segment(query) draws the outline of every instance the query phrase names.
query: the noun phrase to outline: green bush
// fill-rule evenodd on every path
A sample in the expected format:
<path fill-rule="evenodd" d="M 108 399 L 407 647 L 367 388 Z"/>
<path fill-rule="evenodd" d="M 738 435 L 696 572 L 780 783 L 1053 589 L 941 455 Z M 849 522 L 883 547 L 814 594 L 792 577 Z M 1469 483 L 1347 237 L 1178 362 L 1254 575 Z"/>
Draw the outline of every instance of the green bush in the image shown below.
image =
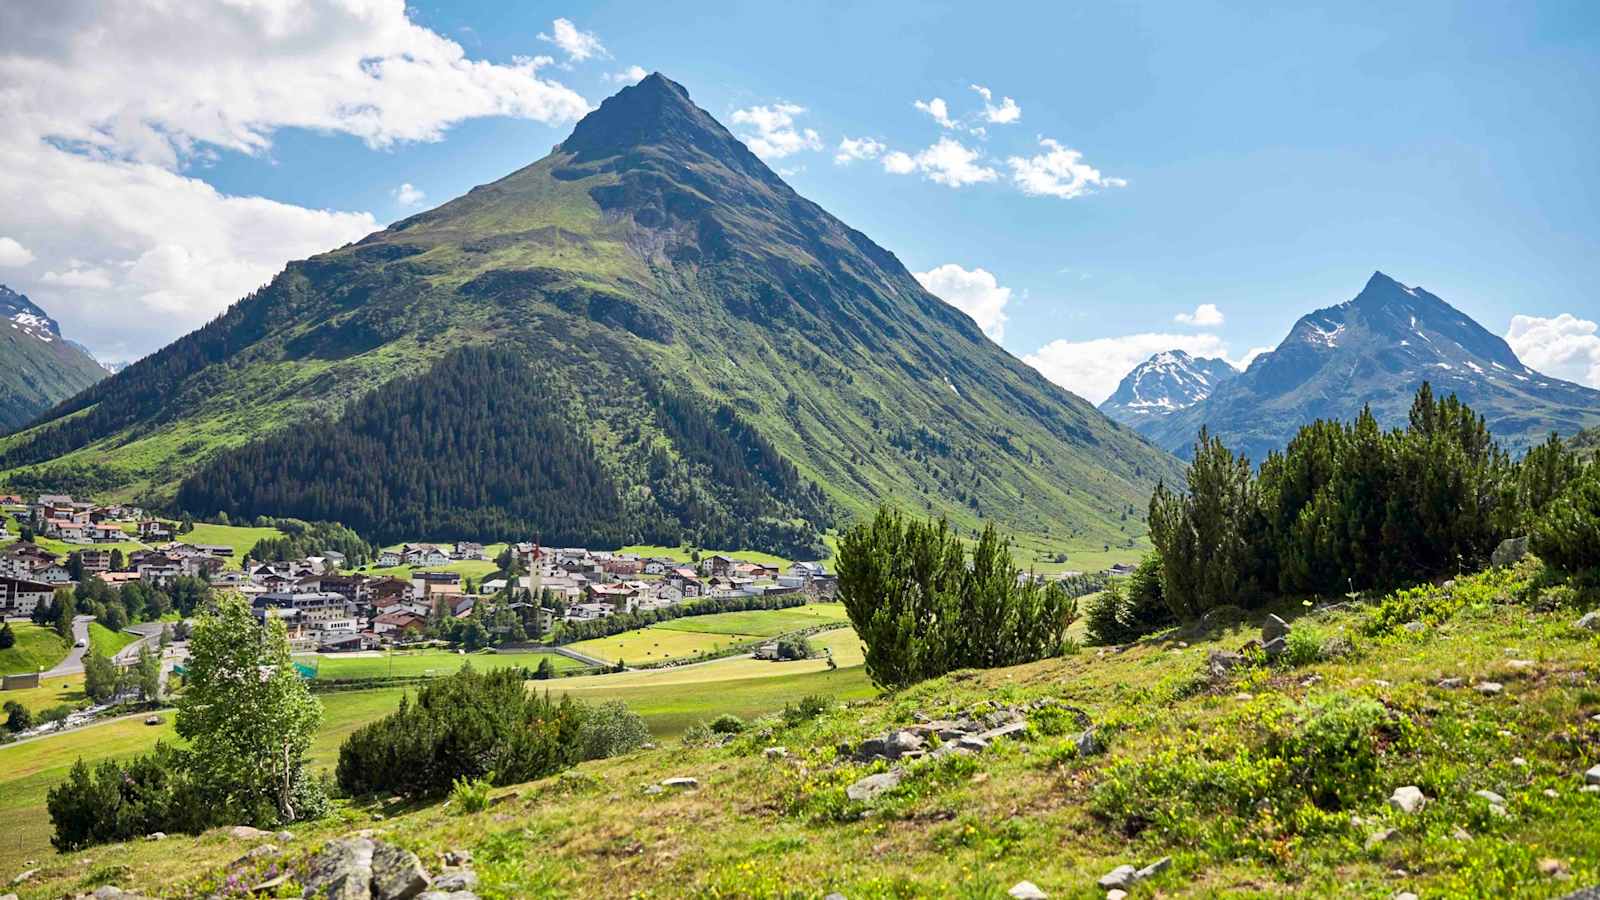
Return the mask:
<path fill-rule="evenodd" d="M 73 765 L 67 780 L 51 788 L 47 796 L 47 806 L 54 829 L 52 844 L 63 853 L 95 844 L 130 840 L 157 831 L 196 834 L 219 823 L 220 808 L 211 801 L 209 790 L 190 775 L 188 753 L 159 742 L 152 753 L 123 762 L 105 760 L 92 770 L 80 759 Z"/>
<path fill-rule="evenodd" d="M 1592 462 L 1585 467 L 1581 476 L 1570 482 L 1537 520 L 1530 538 L 1530 549 L 1548 564 L 1565 571 L 1576 572 L 1600 567 L 1600 462 Z"/>
<path fill-rule="evenodd" d="M 33 717 L 30 710 L 15 701 L 7 700 L 2 708 L 6 715 L 5 728 L 12 733 L 18 733 L 30 729 L 33 725 Z"/>
<path fill-rule="evenodd" d="M 1010 545 L 989 525 L 970 552 L 946 521 L 918 522 L 884 506 L 871 521 L 857 524 L 840 537 L 838 557 L 838 593 L 865 648 L 865 668 L 874 682 L 884 687 L 901 687 L 960 668 L 994 668 L 1037 660 L 1058 652 L 1064 632 L 1076 616 L 1076 601 L 1061 583 L 1024 577 L 1011 556 Z"/>
<path fill-rule="evenodd" d="M 526 689 L 519 673 L 507 669 L 481 674 L 469 665 L 452 675 L 433 681 L 420 690 L 415 699 L 403 698 L 397 711 L 356 731 L 341 746 L 336 771 L 340 787 L 352 796 L 393 793 L 412 798 L 444 796 L 458 778 L 493 778 L 496 785 L 528 781 L 569 767 L 579 759 L 582 710 L 570 699 L 555 701 Z"/>
<path fill-rule="evenodd" d="M 631 752 L 638 749 L 649 740 L 650 734 L 644 720 L 618 699 L 598 705 L 584 708 L 579 738 L 582 758 L 587 760 L 606 758 Z"/>
<path fill-rule="evenodd" d="M 696 722 L 685 729 L 681 739 L 683 744 L 687 746 L 701 746 L 709 744 L 716 740 L 716 736 L 704 722 Z"/>
<path fill-rule="evenodd" d="M 710 730 L 717 734 L 739 734 L 745 729 L 745 722 L 736 715 L 729 713 L 724 713 L 715 718 L 709 725 Z"/>
<path fill-rule="evenodd" d="M 493 772 L 484 777 L 473 779 L 461 777 L 454 780 L 450 794 L 450 801 L 461 813 L 476 813 L 487 809 L 489 805 L 489 795 L 493 785 Z"/>
<path fill-rule="evenodd" d="M 818 694 L 807 694 L 794 703 L 786 703 L 782 715 L 783 720 L 786 726 L 792 727 L 807 721 L 817 718 L 831 708 L 833 701 L 830 696 Z"/>
<path fill-rule="evenodd" d="M 1113 580 L 1097 595 L 1093 595 L 1085 601 L 1085 615 L 1086 635 L 1090 644 L 1109 645 L 1121 644 L 1136 638 L 1138 634 L 1123 623 L 1123 609 L 1126 605 L 1126 592 L 1120 581 Z"/>

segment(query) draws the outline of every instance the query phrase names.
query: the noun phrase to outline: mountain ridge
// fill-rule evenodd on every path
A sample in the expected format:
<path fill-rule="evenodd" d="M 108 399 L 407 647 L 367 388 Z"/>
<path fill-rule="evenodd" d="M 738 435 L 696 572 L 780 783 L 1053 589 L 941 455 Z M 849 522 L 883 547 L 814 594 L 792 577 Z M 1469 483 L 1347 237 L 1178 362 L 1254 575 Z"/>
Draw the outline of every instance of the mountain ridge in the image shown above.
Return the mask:
<path fill-rule="evenodd" d="M 1201 402 L 1211 395 L 1219 385 L 1239 375 L 1238 369 L 1223 358 L 1196 358 L 1179 348 L 1155 354 L 1137 366 L 1120 382 L 1116 391 L 1097 407 L 1113 420 L 1137 429 L 1138 423 L 1170 414 Z"/>
<path fill-rule="evenodd" d="M 0 316 L 8 327 L 0 327 L 0 431 L 9 431 L 20 427 L 55 404 L 79 392 L 107 374 L 82 345 L 63 338 L 58 322 L 26 296 L 0 284 Z"/>
<path fill-rule="evenodd" d="M 1177 463 L 991 343 L 969 317 L 925 291 L 895 256 L 795 192 L 673 83 L 658 74 L 607 99 L 545 158 L 350 245 L 298 262 L 214 321 L 55 409 L 27 432 L 0 441 L 0 471 L 14 483 L 63 475 L 170 506 L 182 481 L 207 461 L 313 415 L 336 418 L 360 398 L 400 377 L 419 377 L 461 347 L 498 346 L 523 354 L 642 521 L 658 521 L 668 507 L 705 512 L 681 537 L 698 540 L 741 505 L 681 437 L 705 431 L 662 410 L 695 410 L 744 435 L 746 459 L 776 452 L 845 516 L 885 501 L 975 527 L 982 516 L 1056 544 L 1130 546 L 1142 539 L 1141 509 L 1155 480 L 1175 478 Z M 819 526 L 796 506 L 805 490 L 761 501 L 767 517 Z"/>

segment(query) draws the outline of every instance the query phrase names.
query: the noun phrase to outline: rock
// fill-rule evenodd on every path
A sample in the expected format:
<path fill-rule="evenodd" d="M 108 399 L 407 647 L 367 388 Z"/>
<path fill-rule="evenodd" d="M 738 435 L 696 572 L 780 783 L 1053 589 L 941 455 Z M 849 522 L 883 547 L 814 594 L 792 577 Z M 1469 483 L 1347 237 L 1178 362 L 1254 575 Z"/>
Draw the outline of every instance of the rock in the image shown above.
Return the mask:
<path fill-rule="evenodd" d="M 167 836 L 164 832 L 156 831 L 145 836 L 145 840 L 150 841 L 156 841 L 165 840 Z"/>
<path fill-rule="evenodd" d="M 1510 566 L 1524 558 L 1528 552 L 1529 537 L 1523 536 L 1506 539 L 1500 542 L 1491 555 L 1491 565 L 1498 567 Z"/>
<path fill-rule="evenodd" d="M 848 900 L 843 894 L 836 892 L 832 892 L 824 896 L 824 900 Z"/>
<path fill-rule="evenodd" d="M 1537 868 L 1541 875 L 1548 877 L 1557 877 L 1564 875 L 1568 872 L 1568 865 L 1565 861 L 1554 858 L 1541 858 L 1537 864 Z"/>
<path fill-rule="evenodd" d="M 1370 850 L 1390 840 L 1396 832 L 1394 829 L 1383 829 L 1369 835 L 1365 843 L 1366 850 Z"/>
<path fill-rule="evenodd" d="M 1266 642 L 1262 646 L 1262 650 L 1269 659 L 1275 658 L 1283 653 L 1287 650 L 1287 643 L 1286 638 L 1278 637 Z"/>
<path fill-rule="evenodd" d="M 294 840 L 295 836 L 292 832 L 286 831 L 278 831 L 275 836 L 276 840 L 286 843 Z"/>
<path fill-rule="evenodd" d="M 416 900 L 479 900 L 478 895 L 468 891 L 448 892 L 430 890 L 417 895 Z"/>
<path fill-rule="evenodd" d="M 847 797 L 853 801 L 869 803 L 875 800 L 884 793 L 898 786 L 904 777 L 903 770 L 894 769 L 889 771 L 868 776 L 847 787 Z"/>
<path fill-rule="evenodd" d="M 262 858 L 279 855 L 282 851 L 276 844 L 267 843 L 255 846 L 234 862 L 231 867 L 238 867 L 242 865 Z"/>
<path fill-rule="evenodd" d="M 1019 736 L 1026 732 L 1028 726 L 1026 721 L 1016 721 L 985 731 L 976 736 L 990 743 L 999 738 Z"/>
<path fill-rule="evenodd" d="M 1513 765 L 1520 768 L 1524 768 L 1528 767 L 1528 763 L 1526 759 L 1520 756 L 1516 756 L 1511 759 L 1512 766 Z"/>
<path fill-rule="evenodd" d="M 788 751 L 786 747 L 781 746 L 767 747 L 763 752 L 765 758 L 771 760 L 782 759 L 788 757 Z"/>
<path fill-rule="evenodd" d="M 698 779 L 691 777 L 673 777 L 661 781 L 660 784 L 663 788 L 689 791 L 698 790 L 699 786 Z"/>
<path fill-rule="evenodd" d="M 1490 681 L 1485 681 L 1477 684 L 1475 688 L 1478 692 L 1487 696 L 1492 696 L 1497 695 L 1503 692 L 1504 688 L 1502 683 Z"/>
<path fill-rule="evenodd" d="M 370 897 L 376 843 L 370 839 L 357 837 L 330 841 L 309 863 L 302 885 L 308 894 L 335 900 L 366 900 Z"/>
<path fill-rule="evenodd" d="M 1456 585 L 1455 579 L 1447 579 L 1441 584 L 1441 588 L 1446 591 L 1452 591 Z"/>
<path fill-rule="evenodd" d="M 1428 802 L 1428 798 L 1416 786 L 1409 785 L 1396 788 L 1389 800 L 1389 804 L 1394 808 L 1407 814 L 1411 814 L 1417 812 Z"/>
<path fill-rule="evenodd" d="M 908 753 L 923 749 L 924 742 L 921 737 L 909 731 L 904 730 L 890 733 L 884 740 L 885 754 L 891 758 L 898 758 Z"/>
<path fill-rule="evenodd" d="M 948 746 L 954 746 L 975 752 L 980 752 L 988 748 L 988 741 L 983 738 L 976 735 L 962 735 L 954 745 L 945 745 Z"/>
<path fill-rule="evenodd" d="M 238 840 L 253 840 L 264 839 L 272 837 L 272 833 L 249 826 L 239 825 L 229 829 L 228 833 L 229 837 Z"/>
<path fill-rule="evenodd" d="M 1585 772 L 1585 781 L 1587 785 L 1600 785 L 1600 764 L 1596 765 Z"/>
<path fill-rule="evenodd" d="M 665 792 L 665 788 L 658 784 L 646 785 L 642 790 L 643 794 L 650 796 L 658 795 Z"/>
<path fill-rule="evenodd" d="M 1474 795 L 1487 801 L 1492 805 L 1499 805 L 1503 806 L 1506 802 L 1503 796 L 1485 789 L 1476 791 L 1475 790 Z"/>
<path fill-rule="evenodd" d="M 1556 790 L 1547 788 L 1542 791 L 1542 795 L 1550 799 L 1556 799 L 1560 796 Z"/>
<path fill-rule="evenodd" d="M 1238 668 L 1244 665 L 1246 661 L 1243 655 L 1227 651 L 1213 650 L 1208 656 L 1206 666 L 1209 676 L 1213 679 L 1222 679 Z"/>
<path fill-rule="evenodd" d="M 1472 835 L 1462 827 L 1458 826 L 1453 829 L 1452 835 L 1453 839 L 1463 842 L 1471 840 Z"/>
<path fill-rule="evenodd" d="M 1583 793 L 1600 793 L 1600 784 L 1589 784 L 1578 789 Z"/>
<path fill-rule="evenodd" d="M 1099 737 L 1097 730 L 1091 727 L 1080 733 L 1074 741 L 1079 757 L 1087 757 L 1103 753 L 1105 749 L 1104 741 Z"/>
<path fill-rule="evenodd" d="M 429 887 L 429 879 L 416 854 L 388 844 L 378 843 L 374 848 L 371 866 L 371 897 L 375 900 L 409 900 Z"/>
<path fill-rule="evenodd" d="M 1105 900 L 1124 900 L 1128 896 L 1127 891 L 1120 889 L 1112 889 L 1106 893 Z"/>
<path fill-rule="evenodd" d="M 1391 900 L 1419 900 L 1417 895 L 1408 891 L 1401 891 L 1392 895 Z"/>
<path fill-rule="evenodd" d="M 470 870 L 458 870 L 444 873 L 435 878 L 430 886 L 432 890 L 450 893 L 475 890 L 478 880 L 475 873 Z"/>
<path fill-rule="evenodd" d="M 8 893 L 4 895 L 0 895 L 0 900 L 19 900 L 18 895 L 14 893 Z"/>
<path fill-rule="evenodd" d="M 1465 686 L 1465 679 L 1459 677 L 1443 678 L 1438 683 L 1438 687 L 1446 689 L 1456 689 Z"/>
<path fill-rule="evenodd" d="M 11 882 L 12 886 L 20 885 L 26 882 L 30 879 L 37 873 L 37 869 L 30 869 L 20 873 L 13 878 Z"/>
<path fill-rule="evenodd" d="M 1507 662 L 1508 668 L 1514 671 L 1522 671 L 1533 667 L 1536 665 L 1535 661 L 1526 659 L 1512 659 Z"/>
<path fill-rule="evenodd" d="M 1414 634 L 1422 632 L 1426 629 L 1426 625 L 1420 621 L 1413 620 L 1405 623 L 1402 626 L 1403 630 Z"/>
<path fill-rule="evenodd" d="M 1049 896 L 1031 881 L 1023 880 L 1012 887 L 1006 893 L 1017 900 L 1045 900 Z"/>
<path fill-rule="evenodd" d="M 1289 624 L 1275 614 L 1268 614 L 1261 630 L 1261 640 L 1264 647 L 1268 645 L 1274 640 L 1287 637 L 1291 630 Z"/>
<path fill-rule="evenodd" d="M 1170 856 L 1165 856 L 1149 864 L 1135 872 L 1134 877 L 1136 881 L 1141 881 L 1154 876 L 1164 871 L 1171 866 L 1172 860 Z"/>
<path fill-rule="evenodd" d="M 454 867 L 467 865 L 471 863 L 473 856 L 471 850 L 450 850 L 443 853 L 443 858 L 446 865 Z"/>
<path fill-rule="evenodd" d="M 289 872 L 285 871 L 272 878 L 253 886 L 250 891 L 257 894 L 266 893 L 275 893 L 274 889 L 287 882 L 290 876 Z"/>
<path fill-rule="evenodd" d="M 1125 890 L 1133 884 L 1137 870 L 1132 865 L 1120 865 L 1107 874 L 1100 877 L 1096 883 L 1104 890 L 1121 889 Z"/>
<path fill-rule="evenodd" d="M 1575 627 L 1582 630 L 1596 631 L 1600 631 L 1600 610 L 1596 610 L 1588 613 L 1579 618 L 1575 623 Z"/>

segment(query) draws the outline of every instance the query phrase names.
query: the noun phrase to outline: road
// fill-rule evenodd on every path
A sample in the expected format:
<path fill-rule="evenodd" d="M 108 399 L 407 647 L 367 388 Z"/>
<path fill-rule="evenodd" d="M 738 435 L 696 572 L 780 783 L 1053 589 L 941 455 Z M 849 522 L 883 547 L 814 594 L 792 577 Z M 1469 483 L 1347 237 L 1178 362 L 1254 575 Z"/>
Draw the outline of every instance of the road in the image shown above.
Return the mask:
<path fill-rule="evenodd" d="M 74 645 L 70 648 L 67 656 L 62 662 L 52 669 L 43 673 L 41 677 L 50 678 L 81 673 L 83 669 L 83 659 L 88 651 L 89 624 L 94 620 L 94 616 L 80 615 L 74 617 L 73 624 Z"/>

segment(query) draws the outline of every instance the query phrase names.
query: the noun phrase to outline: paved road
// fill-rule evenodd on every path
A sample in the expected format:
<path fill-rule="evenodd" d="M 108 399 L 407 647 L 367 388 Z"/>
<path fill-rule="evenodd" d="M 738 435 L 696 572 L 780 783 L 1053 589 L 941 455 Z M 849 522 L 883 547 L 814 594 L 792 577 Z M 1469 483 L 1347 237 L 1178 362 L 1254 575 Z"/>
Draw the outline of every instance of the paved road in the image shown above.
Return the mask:
<path fill-rule="evenodd" d="M 81 673 L 83 669 L 82 661 L 88 650 L 89 624 L 94 620 L 92 616 L 80 615 L 74 618 L 73 625 L 74 643 L 65 659 L 52 669 L 42 673 L 42 677 L 49 678 Z"/>

